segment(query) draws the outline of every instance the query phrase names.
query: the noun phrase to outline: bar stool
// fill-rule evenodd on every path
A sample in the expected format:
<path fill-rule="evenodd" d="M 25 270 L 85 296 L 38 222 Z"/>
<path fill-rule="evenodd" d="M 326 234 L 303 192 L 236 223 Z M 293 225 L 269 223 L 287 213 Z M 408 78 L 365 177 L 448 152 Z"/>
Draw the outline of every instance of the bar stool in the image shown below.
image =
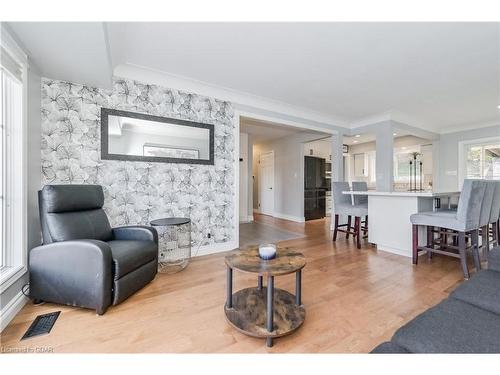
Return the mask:
<path fill-rule="evenodd" d="M 476 269 L 480 270 L 480 262 L 478 250 L 478 233 L 483 201 L 486 189 L 486 182 L 481 180 L 465 180 L 463 186 L 459 202 L 457 211 L 447 211 L 425 212 L 414 214 L 410 216 L 410 220 L 413 226 L 413 264 L 417 264 L 419 252 L 424 251 L 455 257 L 460 259 L 465 280 L 469 278 L 469 272 L 467 264 L 466 234 L 471 232 L 471 244 L 474 262 Z M 458 247 L 452 246 L 447 247 L 458 251 L 458 253 L 434 248 L 432 237 L 432 227 L 438 227 L 455 231 L 447 233 L 458 236 Z M 418 226 L 427 226 L 427 246 L 418 246 Z"/>
<path fill-rule="evenodd" d="M 480 230 L 482 239 L 481 246 L 483 258 L 485 257 L 487 249 L 489 249 L 489 225 L 491 221 L 491 216 L 498 216 L 498 210 L 500 210 L 500 203 L 495 201 L 495 196 L 497 185 L 500 181 L 487 180 L 483 180 L 486 184 L 485 192 L 481 206 L 481 209 L 479 223 L 479 231 L 474 231 L 470 233 L 471 239 L 478 243 L 478 235 Z M 448 243 L 441 243 L 442 247 L 446 247 Z M 447 235 L 446 229 L 443 229 L 445 234 L 445 239 Z M 499 191 L 499 200 L 500 198 L 500 189 Z M 443 232 L 441 231 L 441 236 Z"/>
<path fill-rule="evenodd" d="M 349 191 L 350 189 L 348 182 L 333 182 L 332 190 L 333 196 L 333 208 L 335 215 L 333 241 L 336 241 L 337 237 L 337 232 L 341 232 L 346 233 L 346 237 L 347 239 L 351 233 L 353 235 L 356 241 L 356 245 L 359 250 L 361 247 L 361 217 L 369 215 L 367 207 L 360 205 L 353 205 L 351 199 L 351 195 L 341 193 L 344 191 Z M 348 215 L 348 223 L 339 225 L 339 215 Z M 354 228 L 351 227 L 351 222 L 350 217 L 355 216 Z M 347 229 L 338 229 L 343 227 L 347 227 Z"/>
<path fill-rule="evenodd" d="M 368 195 L 354 195 L 354 203 L 355 205 L 364 206 L 368 209 Z M 368 187 L 366 182 L 352 182 L 352 190 L 355 191 L 368 191 Z M 364 234 L 365 238 L 368 231 L 368 215 L 366 215 L 365 218 L 364 223 L 362 220 L 363 227 L 362 225 L 362 230 Z"/>
<path fill-rule="evenodd" d="M 483 259 L 487 258 L 487 252 L 489 252 L 490 244 L 499 246 L 499 239 L 498 226 L 500 214 L 500 180 L 495 181 L 491 181 L 495 186 L 488 224 L 484 229 L 482 233 L 482 251 Z M 491 241 L 489 240 L 491 235 Z"/>

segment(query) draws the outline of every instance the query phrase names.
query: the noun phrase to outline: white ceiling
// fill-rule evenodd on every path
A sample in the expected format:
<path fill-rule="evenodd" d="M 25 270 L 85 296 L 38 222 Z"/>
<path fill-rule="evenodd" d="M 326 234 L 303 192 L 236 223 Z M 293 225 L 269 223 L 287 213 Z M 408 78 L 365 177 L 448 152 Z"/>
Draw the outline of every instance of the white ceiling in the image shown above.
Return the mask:
<path fill-rule="evenodd" d="M 372 133 L 362 133 L 364 134 L 359 134 L 359 137 L 353 136 L 344 136 L 343 139 L 343 144 L 349 145 L 366 143 L 376 141 L 376 135 Z"/>
<path fill-rule="evenodd" d="M 361 144 L 376 141 L 376 134 L 372 132 L 373 133 L 363 133 L 355 134 L 351 136 L 343 136 L 343 143 L 348 145 Z M 411 135 L 413 134 L 405 130 L 398 129 L 394 129 L 394 133 L 393 134 L 394 138 L 405 137 L 403 136 Z"/>
<path fill-rule="evenodd" d="M 498 23 L 106 23 L 103 31 L 102 24 L 91 24 L 101 33 L 88 31 L 85 23 L 66 24 L 57 32 L 58 24 L 8 23 L 30 51 L 43 72 L 53 78 L 90 75 L 93 68 L 96 77 L 106 73 L 102 45 L 108 45 L 109 65 L 133 64 L 271 99 L 339 118 L 351 123 L 394 110 L 416 120 L 422 127 L 433 131 L 498 120 L 500 113 L 497 107 L 500 102 L 500 32 Z"/>
<path fill-rule="evenodd" d="M 61 22 L 34 23 L 24 22 L 8 23 L 30 56 L 30 57 L 41 70 L 45 77 L 66 80 L 71 82 L 82 83 L 98 87 L 109 86 L 112 81 L 112 69 L 108 45 L 105 36 L 105 24 L 98 22 L 83 22 L 79 23 Z"/>
<path fill-rule="evenodd" d="M 304 129 L 274 123 L 270 122 L 252 119 L 250 118 L 242 117 L 240 121 L 240 132 L 250 134 L 252 137 L 253 144 L 258 144 L 268 142 L 295 134 L 304 132 Z M 318 137 L 327 136 L 329 134 L 307 130 L 308 135 L 317 133 Z"/>

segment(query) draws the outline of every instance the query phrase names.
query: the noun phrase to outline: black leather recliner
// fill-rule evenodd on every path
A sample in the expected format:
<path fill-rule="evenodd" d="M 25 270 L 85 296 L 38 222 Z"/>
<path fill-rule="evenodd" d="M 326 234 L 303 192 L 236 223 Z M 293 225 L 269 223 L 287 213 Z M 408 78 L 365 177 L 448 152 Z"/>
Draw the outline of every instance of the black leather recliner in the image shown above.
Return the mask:
<path fill-rule="evenodd" d="M 37 300 L 93 309 L 100 315 L 104 314 L 109 306 L 118 304 L 153 280 L 157 272 L 158 252 L 158 236 L 155 228 L 144 226 L 132 226 L 112 228 L 103 209 L 104 197 L 102 187 L 98 185 L 46 185 L 39 193 L 39 207 L 43 241 L 43 245 L 31 250 L 29 256 L 30 288 L 30 297 Z"/>

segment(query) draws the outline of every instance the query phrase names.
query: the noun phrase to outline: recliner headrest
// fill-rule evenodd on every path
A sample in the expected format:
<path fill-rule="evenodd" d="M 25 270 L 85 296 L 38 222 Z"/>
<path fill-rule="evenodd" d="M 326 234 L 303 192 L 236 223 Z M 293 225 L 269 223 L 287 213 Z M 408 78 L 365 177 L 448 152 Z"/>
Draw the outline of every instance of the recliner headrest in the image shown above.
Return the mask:
<path fill-rule="evenodd" d="M 76 211 L 80 211 L 103 208 L 104 202 L 104 196 L 102 187 L 99 185 L 45 185 L 41 191 L 41 199 L 43 199 L 45 208 L 47 213 L 58 213 Z"/>

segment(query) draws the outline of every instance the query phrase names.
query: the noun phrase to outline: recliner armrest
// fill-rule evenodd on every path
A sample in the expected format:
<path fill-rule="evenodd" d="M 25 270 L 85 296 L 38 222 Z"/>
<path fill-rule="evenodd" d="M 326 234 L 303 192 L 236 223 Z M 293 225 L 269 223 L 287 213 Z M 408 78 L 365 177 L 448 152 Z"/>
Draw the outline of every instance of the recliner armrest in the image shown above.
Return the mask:
<path fill-rule="evenodd" d="M 74 240 L 52 243 L 36 247 L 31 250 L 29 254 L 30 294 L 32 298 L 70 305 L 96 309 L 99 314 L 104 313 L 111 303 L 112 281 L 113 273 L 111 248 L 106 242 L 95 240 Z"/>
<path fill-rule="evenodd" d="M 158 244 L 158 234 L 155 228 L 148 226 L 142 226 L 139 225 L 135 226 L 128 226 L 113 228 L 113 235 L 115 240 L 127 240 L 152 241 Z"/>
<path fill-rule="evenodd" d="M 495 271 L 500 272 L 500 246 L 497 246 L 489 251 L 488 256 L 488 269 L 491 270 Z"/>

